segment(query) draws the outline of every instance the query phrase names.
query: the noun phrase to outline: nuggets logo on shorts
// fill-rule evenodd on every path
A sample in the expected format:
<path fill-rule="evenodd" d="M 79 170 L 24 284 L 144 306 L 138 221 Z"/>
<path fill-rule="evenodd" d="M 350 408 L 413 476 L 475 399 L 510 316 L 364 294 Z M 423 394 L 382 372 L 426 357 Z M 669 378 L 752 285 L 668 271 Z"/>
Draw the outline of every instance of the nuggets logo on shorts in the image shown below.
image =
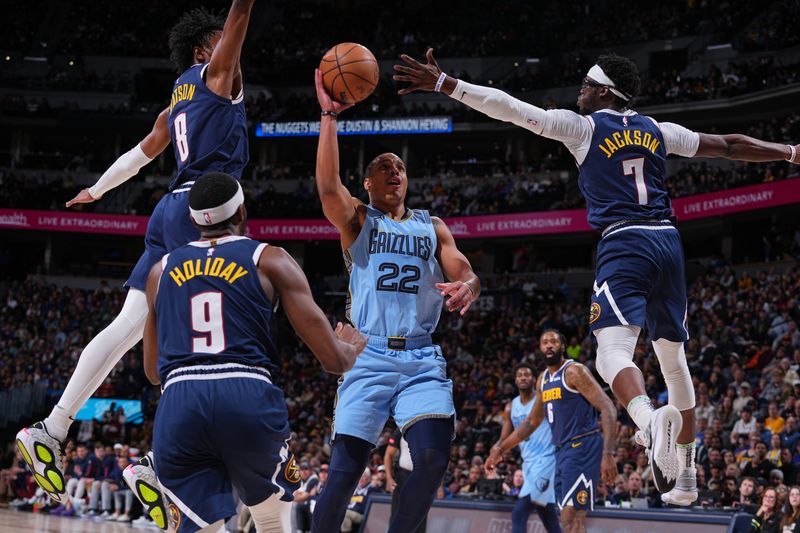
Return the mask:
<path fill-rule="evenodd" d="M 178 531 L 181 523 L 181 516 L 180 511 L 174 503 L 170 503 L 168 508 L 169 510 L 169 520 L 170 526 L 174 531 Z"/>
<path fill-rule="evenodd" d="M 288 482 L 293 483 L 299 483 L 301 478 L 300 477 L 300 471 L 294 456 L 292 455 L 289 459 L 286 464 L 285 472 L 285 476 Z"/>
<path fill-rule="evenodd" d="M 588 494 L 586 490 L 580 490 L 576 495 L 576 499 L 579 505 L 583 506 L 584 505 L 585 505 L 588 499 Z"/>
<path fill-rule="evenodd" d="M 593 323 L 600 318 L 601 310 L 601 306 L 595 302 L 591 304 L 589 314 L 589 324 Z"/>

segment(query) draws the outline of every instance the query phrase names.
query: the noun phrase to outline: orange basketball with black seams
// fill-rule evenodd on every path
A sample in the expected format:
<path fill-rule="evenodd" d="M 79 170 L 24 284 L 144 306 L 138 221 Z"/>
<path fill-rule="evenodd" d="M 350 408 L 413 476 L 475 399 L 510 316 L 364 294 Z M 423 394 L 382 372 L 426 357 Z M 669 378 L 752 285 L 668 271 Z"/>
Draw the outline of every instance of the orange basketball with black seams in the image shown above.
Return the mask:
<path fill-rule="evenodd" d="M 319 67 L 322 74 L 323 85 L 326 91 L 334 100 L 348 104 L 362 101 L 372 94 L 379 81 L 379 69 L 377 61 L 368 48 L 356 43 L 340 43 L 328 50 L 322 59 Z"/>

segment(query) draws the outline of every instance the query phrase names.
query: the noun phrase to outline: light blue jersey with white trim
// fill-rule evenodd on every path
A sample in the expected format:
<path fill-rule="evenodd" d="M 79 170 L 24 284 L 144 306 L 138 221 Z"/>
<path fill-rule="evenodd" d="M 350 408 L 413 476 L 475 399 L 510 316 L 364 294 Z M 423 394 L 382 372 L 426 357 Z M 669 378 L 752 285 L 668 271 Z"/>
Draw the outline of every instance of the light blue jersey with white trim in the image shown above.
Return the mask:
<path fill-rule="evenodd" d="M 369 204 L 363 226 L 357 238 L 344 253 L 346 265 L 350 274 L 347 315 L 354 327 L 364 334 L 381 337 L 419 337 L 429 335 L 434 331 L 439 320 L 443 299 L 435 284 L 444 281 L 442 270 L 436 256 L 438 242 L 430 214 L 425 210 L 409 209 L 403 219 L 397 222 Z"/>
<path fill-rule="evenodd" d="M 525 463 L 531 463 L 540 460 L 545 457 L 553 455 L 555 450 L 553 445 L 551 428 L 549 423 L 541 423 L 537 429 L 525 440 L 519 444 L 522 458 Z M 528 417 L 536 401 L 535 395 L 527 404 L 523 404 L 519 395 L 512 400 L 511 415 L 511 420 L 512 424 L 515 429 Z"/>

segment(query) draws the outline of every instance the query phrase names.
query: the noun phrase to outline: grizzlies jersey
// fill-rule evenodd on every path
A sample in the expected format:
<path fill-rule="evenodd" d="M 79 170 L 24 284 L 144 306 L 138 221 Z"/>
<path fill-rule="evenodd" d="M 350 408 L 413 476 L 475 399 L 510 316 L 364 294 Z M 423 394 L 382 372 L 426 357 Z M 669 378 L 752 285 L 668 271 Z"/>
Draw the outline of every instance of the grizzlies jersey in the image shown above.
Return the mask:
<path fill-rule="evenodd" d="M 540 425 L 529 438 L 519 444 L 522 458 L 525 463 L 534 462 L 554 453 L 550 424 L 545 423 Z M 533 407 L 536 400 L 535 396 L 529 403 L 523 404 L 519 395 L 512 400 L 511 417 L 511 421 L 514 428 L 517 428 L 528 416 Z"/>
<path fill-rule="evenodd" d="M 403 220 L 395 221 L 370 205 L 362 228 L 357 238 L 343 255 L 350 275 L 347 315 L 354 327 L 364 334 L 379 337 L 419 337 L 429 335 L 433 332 L 439 320 L 443 298 L 434 285 L 443 281 L 443 273 L 436 257 L 437 237 L 429 213 L 424 210 L 408 210 Z"/>
<path fill-rule="evenodd" d="M 671 205 L 665 185 L 665 162 L 667 153 L 661 129 L 651 118 L 631 112 L 620 114 L 600 111 L 593 113 L 588 117 L 593 124 L 592 138 L 584 160 L 579 166 L 579 187 L 586 200 L 589 224 L 595 229 L 601 230 L 616 222 L 623 220 L 662 220 L 671 217 Z"/>
<path fill-rule="evenodd" d="M 193 242 L 174 250 L 162 260 L 163 272 L 161 276 L 156 303 L 158 338 L 158 372 L 163 384 L 170 370 L 180 366 L 207 364 L 236 363 L 273 369 L 279 367 L 276 345 L 276 322 L 272 304 L 263 289 L 258 274 L 257 262 L 266 244 L 238 236 L 228 236 L 215 240 Z"/>
<path fill-rule="evenodd" d="M 217 95 L 207 87 L 203 77 L 208 64 L 197 64 L 185 71 L 176 81 L 173 89 L 169 111 L 168 125 L 177 163 L 177 174 L 170 184 L 171 190 L 208 172 L 220 171 L 239 179 L 249 159 L 247 124 L 242 93 L 234 100 Z"/>
<path fill-rule="evenodd" d="M 559 446 L 575 438 L 598 430 L 598 414 L 595 408 L 580 393 L 567 387 L 564 378 L 565 370 L 574 362 L 568 360 L 551 376 L 549 370 L 545 370 L 541 386 L 541 390 L 545 408 L 545 415 L 551 427 L 552 432 L 553 444 Z"/>

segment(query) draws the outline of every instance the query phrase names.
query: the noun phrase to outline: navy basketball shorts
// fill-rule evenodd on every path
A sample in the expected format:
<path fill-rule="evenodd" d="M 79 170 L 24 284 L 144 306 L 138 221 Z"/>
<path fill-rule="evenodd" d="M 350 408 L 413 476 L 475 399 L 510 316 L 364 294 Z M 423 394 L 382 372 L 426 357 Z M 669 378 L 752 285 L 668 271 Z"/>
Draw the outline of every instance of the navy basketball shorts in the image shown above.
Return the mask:
<path fill-rule="evenodd" d="M 632 325 L 647 329 L 651 340 L 664 339 L 676 342 L 689 340 L 686 325 L 687 302 L 683 248 L 678 230 L 668 221 L 632 221 L 610 226 L 598 245 L 596 275 L 591 302 L 589 322 L 591 331 L 611 326 Z"/>
<path fill-rule="evenodd" d="M 555 494 L 556 501 L 560 509 L 571 505 L 577 510 L 593 510 L 594 489 L 600 478 L 600 470 L 603 448 L 603 440 L 600 432 L 595 432 L 588 435 L 571 440 L 558 447 L 556 451 Z"/>
<path fill-rule="evenodd" d="M 292 502 L 294 492 L 300 485 L 299 468 L 288 450 L 289 428 L 284 393 L 271 383 L 265 370 L 243 365 L 227 364 L 184 367 L 172 371 L 166 380 L 155 418 L 153 448 L 156 472 L 165 495 L 170 501 L 171 523 L 178 533 L 190 533 L 236 514 L 233 490 L 246 506 L 257 505 L 271 496 Z"/>
<path fill-rule="evenodd" d="M 145 249 L 124 286 L 145 291 L 147 278 L 153 265 L 160 261 L 162 257 L 176 248 L 195 240 L 199 239 L 199 232 L 190 219 L 188 202 L 189 190 L 193 181 L 183 184 L 174 192 L 166 193 L 157 204 L 148 222 L 145 239 Z"/>

